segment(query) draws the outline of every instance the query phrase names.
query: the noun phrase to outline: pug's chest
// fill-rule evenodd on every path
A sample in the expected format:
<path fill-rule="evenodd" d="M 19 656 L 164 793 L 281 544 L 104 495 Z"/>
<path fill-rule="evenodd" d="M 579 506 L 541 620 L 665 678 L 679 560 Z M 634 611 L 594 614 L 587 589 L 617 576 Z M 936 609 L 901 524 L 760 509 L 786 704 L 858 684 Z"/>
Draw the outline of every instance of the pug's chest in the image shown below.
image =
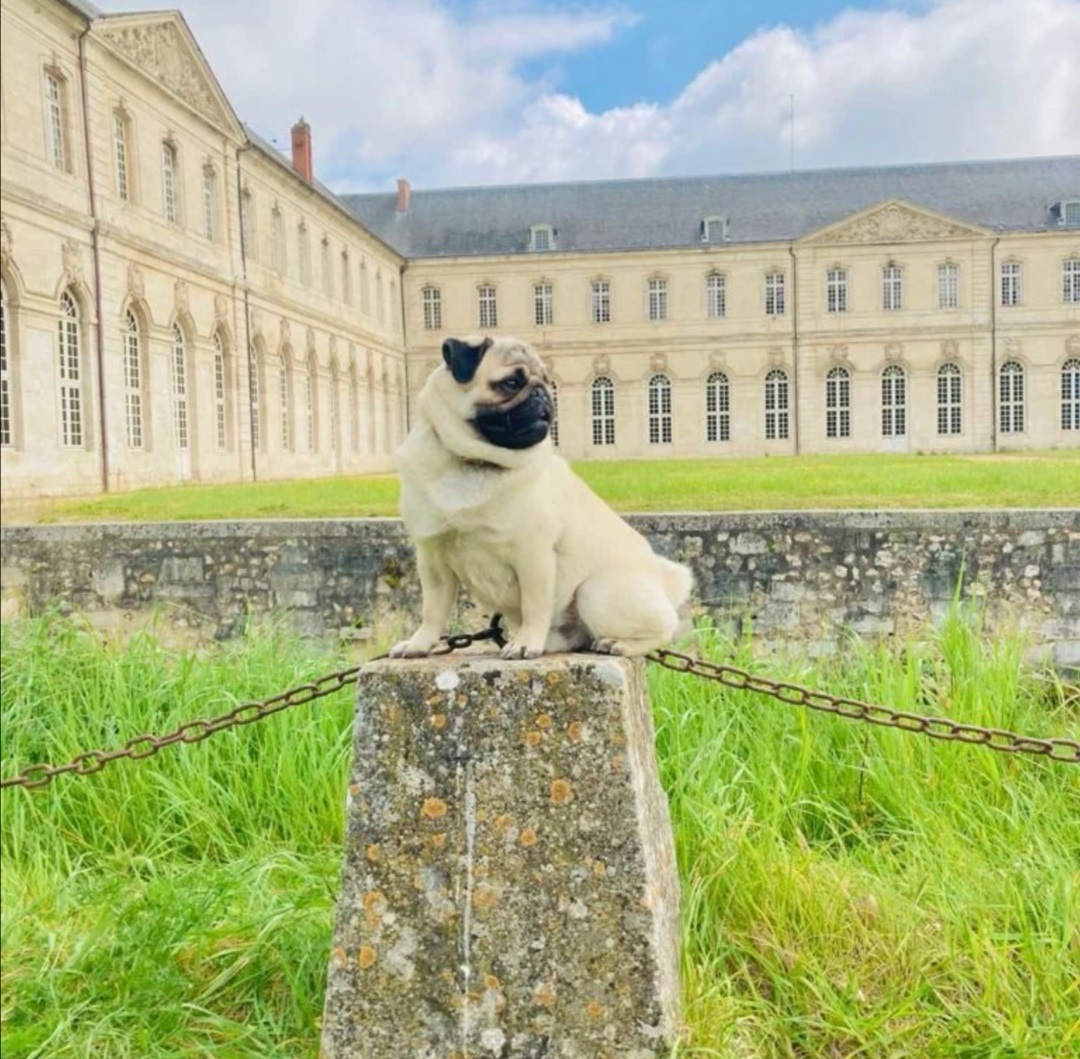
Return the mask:
<path fill-rule="evenodd" d="M 475 535 L 452 534 L 443 539 L 443 555 L 447 565 L 454 573 L 469 595 L 477 602 L 499 610 L 517 610 L 520 600 L 520 589 L 511 550 L 499 546 L 501 542 L 485 541 Z"/>

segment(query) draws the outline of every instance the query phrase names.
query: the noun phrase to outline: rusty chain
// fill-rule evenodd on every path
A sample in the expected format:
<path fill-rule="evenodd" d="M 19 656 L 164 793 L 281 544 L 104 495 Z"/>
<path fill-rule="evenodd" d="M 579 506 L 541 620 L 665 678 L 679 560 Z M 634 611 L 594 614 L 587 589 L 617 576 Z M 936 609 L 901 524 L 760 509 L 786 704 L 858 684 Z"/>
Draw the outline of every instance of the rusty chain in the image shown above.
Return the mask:
<path fill-rule="evenodd" d="M 943 717 L 925 716 L 805 688 L 800 685 L 759 676 L 737 667 L 714 662 L 661 648 L 645 656 L 647 660 L 670 670 L 687 673 L 731 688 L 755 691 L 785 703 L 938 739 L 988 747 L 999 752 L 1029 754 L 1068 764 L 1080 764 L 1080 741 L 1060 738 L 1033 738 L 1003 730 L 962 723 Z M 140 760 L 153 756 L 162 748 L 178 743 L 195 744 L 227 729 L 251 724 L 282 711 L 329 696 L 358 681 L 363 665 L 330 673 L 262 701 L 244 703 L 214 718 L 191 720 L 165 735 L 140 734 L 113 751 L 93 750 L 80 753 L 65 764 L 34 763 L 15 776 L 0 779 L 0 788 L 19 787 L 32 790 L 47 787 L 56 776 L 68 773 L 85 776 L 100 772 L 107 764 L 122 758 Z M 505 642 L 497 615 L 487 628 L 478 633 L 447 635 L 432 654 L 447 654 L 488 639 L 500 646 Z"/>

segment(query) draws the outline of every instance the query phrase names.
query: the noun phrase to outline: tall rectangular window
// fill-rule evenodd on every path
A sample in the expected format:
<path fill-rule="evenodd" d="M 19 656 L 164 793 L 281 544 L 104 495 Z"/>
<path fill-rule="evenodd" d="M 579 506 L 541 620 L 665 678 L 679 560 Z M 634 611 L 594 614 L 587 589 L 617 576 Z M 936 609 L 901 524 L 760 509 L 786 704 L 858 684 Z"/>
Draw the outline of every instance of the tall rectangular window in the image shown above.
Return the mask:
<path fill-rule="evenodd" d="M 441 330 L 442 326 L 441 299 L 441 292 L 438 287 L 428 286 L 423 289 L 422 294 L 423 324 L 425 330 Z"/>
<path fill-rule="evenodd" d="M 1062 272 L 1062 293 L 1064 304 L 1080 305 L 1080 257 L 1073 257 L 1063 261 Z"/>
<path fill-rule="evenodd" d="M 881 379 L 882 421 L 882 436 L 886 438 L 894 438 L 906 436 L 907 428 L 907 419 L 906 376 L 904 371 L 899 365 L 890 365 L 883 371 Z"/>
<path fill-rule="evenodd" d="M 789 435 L 789 382 L 787 374 L 779 369 L 773 369 L 767 375 L 765 381 L 765 440 L 787 440 Z"/>
<path fill-rule="evenodd" d="M 224 345 L 220 332 L 215 331 L 213 338 L 214 354 L 213 370 L 214 374 L 215 416 L 215 440 L 217 449 L 225 450 L 227 446 L 227 401 L 225 352 Z"/>
<path fill-rule="evenodd" d="M 123 200 L 128 200 L 130 196 L 128 161 L 127 123 L 123 115 L 116 111 L 113 116 L 114 159 L 117 196 Z"/>
<path fill-rule="evenodd" d="M 648 281 L 647 290 L 647 316 L 650 321 L 663 321 L 667 319 L 668 313 L 668 303 L 667 280 L 660 278 L 653 278 Z"/>
<path fill-rule="evenodd" d="M 128 311 L 125 316 L 123 335 L 123 366 L 125 397 L 125 415 L 128 448 L 141 449 L 143 444 L 142 387 L 142 363 L 139 325 L 132 311 Z"/>
<path fill-rule="evenodd" d="M 67 153 L 65 139 L 64 99 L 63 93 L 64 89 L 60 78 L 47 70 L 44 75 L 46 152 L 49 164 L 59 169 L 67 169 Z"/>
<path fill-rule="evenodd" d="M 73 297 L 66 291 L 61 295 L 58 339 L 62 442 L 65 446 L 74 447 L 83 445 L 82 393 L 80 341 L 81 337 L 78 309 Z"/>
<path fill-rule="evenodd" d="M 312 269 L 311 260 L 310 239 L 306 224 L 302 221 L 297 228 L 297 244 L 300 282 L 306 286 L 310 286 L 312 279 L 311 273 Z"/>
<path fill-rule="evenodd" d="M 331 260 L 329 239 L 324 236 L 321 243 L 321 271 L 323 292 L 326 297 L 330 298 L 333 294 L 333 280 L 331 272 Z"/>
<path fill-rule="evenodd" d="M 258 350 L 252 345 L 249 349 L 248 377 L 251 441 L 254 450 L 259 451 L 262 445 L 261 400 L 259 377 Z"/>
<path fill-rule="evenodd" d="M 1071 358 L 1062 366 L 1061 379 L 1061 414 L 1060 419 L 1061 429 L 1067 431 L 1080 431 L 1080 359 Z"/>
<path fill-rule="evenodd" d="M 726 276 L 719 273 L 710 273 L 706 278 L 706 292 L 707 316 L 715 320 L 726 316 Z"/>
<path fill-rule="evenodd" d="M 777 317 L 785 314 L 786 310 L 785 283 L 785 273 L 777 271 L 767 273 L 765 280 L 765 311 L 767 316 Z"/>
<path fill-rule="evenodd" d="M 658 374 L 649 379 L 647 394 L 648 406 L 648 431 L 650 444 L 669 444 L 672 440 L 672 398 L 670 381 L 666 375 Z"/>
<path fill-rule="evenodd" d="M 1016 306 L 1021 303 L 1021 264 L 1017 262 L 1004 262 L 1001 266 L 1001 303 L 1002 307 Z"/>
<path fill-rule="evenodd" d="M 614 384 L 609 377 L 599 377 L 593 381 L 591 392 L 592 420 L 592 441 L 595 446 L 609 446 L 615 444 L 615 399 Z"/>
<path fill-rule="evenodd" d="M 999 369 L 999 426 L 1001 433 L 1022 433 L 1025 427 L 1024 372 L 1022 365 L 1016 361 L 1008 361 Z"/>
<path fill-rule="evenodd" d="M 902 309 L 902 270 L 898 265 L 890 264 L 882 267 L 882 308 L 887 311 L 893 311 Z"/>
<path fill-rule="evenodd" d="M 258 260 L 257 245 L 257 233 L 253 195 L 250 190 L 245 189 L 240 196 L 240 212 L 241 234 L 245 255 L 252 260 Z"/>
<path fill-rule="evenodd" d="M 284 220 L 281 210 L 275 206 L 271 213 L 271 268 L 280 275 L 284 275 L 286 271 L 286 260 Z"/>
<path fill-rule="evenodd" d="M 163 203 L 165 219 L 170 224 L 178 224 L 179 216 L 177 154 L 175 146 L 165 141 L 162 145 L 162 159 Z"/>
<path fill-rule="evenodd" d="M 352 284 L 351 280 L 352 276 L 349 254 L 347 250 L 343 250 L 341 257 L 341 275 L 342 297 L 343 302 L 347 305 L 352 305 Z"/>
<path fill-rule="evenodd" d="M 843 313 L 847 311 L 848 305 L 848 281 L 847 270 L 840 268 L 832 268 L 827 271 L 826 280 L 826 307 L 828 313 Z"/>
<path fill-rule="evenodd" d="M 12 404 L 11 367 L 8 350 L 8 309 L 6 291 L 0 282 L 0 446 L 9 446 L 13 444 L 14 432 L 13 427 Z"/>
<path fill-rule="evenodd" d="M 534 286 L 534 318 L 537 326 L 549 326 L 553 324 L 553 289 L 551 284 L 542 283 Z"/>
<path fill-rule="evenodd" d="M 591 284 L 591 318 L 593 323 L 608 323 L 611 319 L 611 296 L 610 283 L 605 280 L 593 280 Z"/>
<path fill-rule="evenodd" d="M 937 274 L 938 280 L 938 299 L 939 309 L 945 310 L 959 308 L 959 267 L 956 263 L 947 262 L 938 266 Z"/>
<path fill-rule="evenodd" d="M 206 239 L 211 240 L 216 239 L 217 219 L 217 180 L 216 171 L 209 165 L 203 168 L 203 233 Z"/>
<path fill-rule="evenodd" d="M 961 369 L 956 364 L 948 363 L 939 368 L 937 376 L 937 431 L 940 436 L 960 435 L 962 431 L 962 378 Z"/>
<path fill-rule="evenodd" d="M 174 439 L 177 450 L 187 450 L 190 446 L 188 408 L 189 399 L 187 377 L 187 357 L 185 337 L 178 326 L 173 327 L 172 364 L 172 388 L 174 423 Z"/>
<path fill-rule="evenodd" d="M 479 325 L 481 329 L 492 329 L 497 327 L 497 317 L 496 288 L 491 285 L 483 285 L 478 290 Z"/>
<path fill-rule="evenodd" d="M 730 387 L 727 375 L 722 372 L 714 372 L 708 378 L 706 384 L 706 440 L 710 442 L 730 440 Z"/>

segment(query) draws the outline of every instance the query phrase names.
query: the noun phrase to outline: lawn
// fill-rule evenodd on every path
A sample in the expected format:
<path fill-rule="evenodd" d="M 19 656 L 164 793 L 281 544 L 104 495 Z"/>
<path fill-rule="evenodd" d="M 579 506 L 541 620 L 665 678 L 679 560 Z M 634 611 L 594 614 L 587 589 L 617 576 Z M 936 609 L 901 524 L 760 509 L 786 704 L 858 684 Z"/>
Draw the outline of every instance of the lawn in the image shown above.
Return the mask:
<path fill-rule="evenodd" d="M 1035 454 L 983 456 L 894 456 L 778 457 L 732 460 L 592 461 L 575 464 L 576 471 L 619 511 L 738 510 L 830 508 L 995 507 L 1074 507 L 1080 505 L 1080 449 Z M 205 519 L 364 517 L 397 515 L 397 477 L 385 475 L 263 482 L 240 485 L 188 485 L 142 490 L 86 499 L 7 504 L 5 519 L 27 521 L 143 521 Z"/>
<path fill-rule="evenodd" d="M 1080 789 L 1078 768 L 857 725 L 653 668 L 649 670 L 662 779 L 670 799 L 682 885 L 685 1013 L 691 1036 L 679 1059 L 833 1059 L 839 1057 L 938 1059 L 1051 1059 L 1080 1054 Z M 3 886 L 0 913 L 2 1051 L 5 1059 L 82 1059 L 315 1059 L 341 847 L 352 696 L 344 694 L 193 745 L 172 747 L 146 762 L 118 762 L 88 779 L 61 777 L 45 792 L 2 791 Z M 2 769 L 5 776 L 32 759 L 53 760 L 224 709 L 224 699 L 262 696 L 340 664 L 329 648 L 263 632 L 193 654 L 172 652 L 148 634 L 122 644 L 104 642 L 71 620 L 53 617 L 5 623 L 2 630 Z M 899 706 L 1045 735 L 1077 736 L 1080 696 L 1048 672 L 1024 668 L 1020 639 L 988 644 L 973 619 L 957 613 L 921 643 L 890 647 L 854 644 L 837 660 L 764 666 L 766 672 Z M 745 646 L 719 643 L 705 632 L 699 650 L 746 663 Z"/>

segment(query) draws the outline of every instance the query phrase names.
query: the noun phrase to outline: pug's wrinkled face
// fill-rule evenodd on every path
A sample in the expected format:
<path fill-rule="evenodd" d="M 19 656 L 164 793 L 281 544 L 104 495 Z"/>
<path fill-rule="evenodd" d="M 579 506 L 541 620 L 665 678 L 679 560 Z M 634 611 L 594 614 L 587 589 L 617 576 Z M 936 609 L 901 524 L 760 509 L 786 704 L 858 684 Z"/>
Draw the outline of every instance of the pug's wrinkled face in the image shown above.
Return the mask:
<path fill-rule="evenodd" d="M 554 408 L 548 387 L 549 379 L 542 361 L 525 343 L 515 339 L 486 337 L 481 339 L 447 339 L 442 346 L 443 359 L 451 375 L 467 399 L 465 404 L 466 418 L 481 437 L 493 445 L 508 449 L 526 449 L 538 444 L 548 436 L 554 416 Z"/>

